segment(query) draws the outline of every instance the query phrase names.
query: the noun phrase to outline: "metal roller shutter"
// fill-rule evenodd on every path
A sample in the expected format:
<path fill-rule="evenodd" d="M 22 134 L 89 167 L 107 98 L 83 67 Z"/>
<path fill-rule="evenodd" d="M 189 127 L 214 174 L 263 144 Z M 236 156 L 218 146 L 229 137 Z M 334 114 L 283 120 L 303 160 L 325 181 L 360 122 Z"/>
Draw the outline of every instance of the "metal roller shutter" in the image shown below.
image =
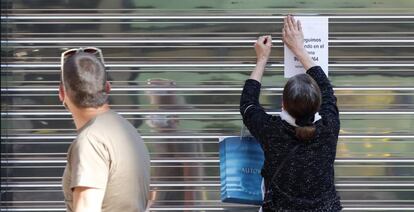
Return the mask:
<path fill-rule="evenodd" d="M 152 163 L 152 187 L 156 201 L 152 211 L 255 211 L 256 207 L 221 203 L 219 196 L 218 136 L 237 135 L 241 124 L 238 106 L 241 87 L 254 65 L 253 41 L 261 34 L 270 33 L 274 36 L 275 46 L 272 51 L 271 66 L 266 72 L 261 100 L 268 111 L 277 111 L 281 103 L 281 92 L 283 84 L 283 47 L 280 40 L 283 15 L 291 12 L 330 16 L 330 78 L 335 86 L 341 112 L 342 126 L 337 155 L 336 168 L 337 185 L 346 211 L 414 211 L 414 2 L 410 0 L 310 1 L 276 1 L 272 0 L 254 1 L 241 0 L 225 1 L 197 0 L 124 0 L 120 1 L 104 0 L 2 0 L 1 75 L 1 211 L 65 211 L 60 183 L 67 149 L 75 135 L 74 127 L 69 114 L 58 101 L 57 88 L 59 81 L 59 52 L 71 47 L 96 46 L 103 49 L 113 86 L 111 98 L 112 107 L 130 120 L 142 134 L 151 152 Z"/>

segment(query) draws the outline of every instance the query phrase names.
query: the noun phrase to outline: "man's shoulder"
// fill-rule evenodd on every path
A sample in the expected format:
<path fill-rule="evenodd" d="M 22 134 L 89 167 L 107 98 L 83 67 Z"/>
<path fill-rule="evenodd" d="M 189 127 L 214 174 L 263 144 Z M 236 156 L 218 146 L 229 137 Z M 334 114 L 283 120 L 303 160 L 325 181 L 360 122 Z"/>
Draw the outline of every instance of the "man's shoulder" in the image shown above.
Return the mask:
<path fill-rule="evenodd" d="M 102 135 L 98 135 L 100 134 L 97 132 L 91 131 L 88 129 L 86 129 L 79 134 L 78 135 L 74 141 L 71 146 L 71 150 L 80 148 L 82 146 L 94 146 L 99 145 L 103 143 L 104 139 L 102 139 Z"/>
<path fill-rule="evenodd" d="M 85 136 L 90 139 L 102 139 L 106 142 L 105 140 L 112 140 L 109 138 L 126 139 L 142 139 L 136 128 L 124 117 L 120 115 L 114 111 L 110 111 L 102 116 L 98 116 L 94 123 L 90 125 L 87 131 L 85 129 Z"/>
<path fill-rule="evenodd" d="M 123 117 L 114 111 L 110 110 L 104 114 L 100 115 L 89 125 L 87 130 L 85 130 L 85 134 L 90 136 L 97 135 L 101 135 L 103 134 L 112 132 L 126 127 L 126 126 L 130 125 L 130 122 L 128 121 Z"/>

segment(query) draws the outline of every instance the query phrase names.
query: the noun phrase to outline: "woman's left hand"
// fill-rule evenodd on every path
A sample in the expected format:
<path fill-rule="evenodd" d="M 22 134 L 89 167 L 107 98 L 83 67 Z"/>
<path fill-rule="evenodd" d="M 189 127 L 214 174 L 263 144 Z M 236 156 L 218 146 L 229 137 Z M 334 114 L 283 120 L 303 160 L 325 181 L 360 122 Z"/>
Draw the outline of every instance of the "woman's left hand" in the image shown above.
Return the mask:
<path fill-rule="evenodd" d="M 265 35 L 267 36 L 263 36 L 259 37 L 255 44 L 255 48 L 256 54 L 257 62 L 267 62 L 268 59 L 270 55 L 272 44 L 272 39 L 270 35 Z"/>
<path fill-rule="evenodd" d="M 257 60 L 255 68 L 253 72 L 251 73 L 250 78 L 256 80 L 256 81 L 261 82 L 261 81 L 266 64 L 270 55 L 272 44 L 272 39 L 270 35 L 266 35 L 268 36 L 263 36 L 259 37 L 255 44 L 255 48 Z"/>

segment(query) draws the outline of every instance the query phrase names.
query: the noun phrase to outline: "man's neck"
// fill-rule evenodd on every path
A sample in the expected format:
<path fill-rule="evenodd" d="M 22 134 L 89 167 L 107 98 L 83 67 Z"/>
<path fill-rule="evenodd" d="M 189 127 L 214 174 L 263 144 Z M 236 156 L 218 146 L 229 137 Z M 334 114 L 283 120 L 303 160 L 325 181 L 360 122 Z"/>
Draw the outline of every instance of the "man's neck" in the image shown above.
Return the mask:
<path fill-rule="evenodd" d="M 76 128 L 77 132 L 78 131 L 86 124 L 92 119 L 101 114 L 106 112 L 110 110 L 110 108 L 108 104 L 106 104 L 102 106 L 97 108 L 76 108 L 72 110 L 72 117 L 73 117 Z"/>

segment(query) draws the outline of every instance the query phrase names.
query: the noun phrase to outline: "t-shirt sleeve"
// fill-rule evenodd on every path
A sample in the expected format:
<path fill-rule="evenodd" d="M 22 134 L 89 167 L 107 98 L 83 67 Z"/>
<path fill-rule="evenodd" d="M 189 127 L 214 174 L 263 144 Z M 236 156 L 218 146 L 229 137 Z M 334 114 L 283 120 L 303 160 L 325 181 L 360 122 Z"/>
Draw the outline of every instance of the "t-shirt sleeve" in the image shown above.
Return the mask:
<path fill-rule="evenodd" d="M 85 137 L 78 139 L 72 149 L 70 157 L 70 161 L 72 168 L 71 178 L 71 182 L 70 186 L 72 189 L 76 187 L 89 187 L 93 188 L 106 189 L 107 182 L 109 174 L 109 153 L 106 148 L 104 144 L 100 142 L 95 138 Z"/>

